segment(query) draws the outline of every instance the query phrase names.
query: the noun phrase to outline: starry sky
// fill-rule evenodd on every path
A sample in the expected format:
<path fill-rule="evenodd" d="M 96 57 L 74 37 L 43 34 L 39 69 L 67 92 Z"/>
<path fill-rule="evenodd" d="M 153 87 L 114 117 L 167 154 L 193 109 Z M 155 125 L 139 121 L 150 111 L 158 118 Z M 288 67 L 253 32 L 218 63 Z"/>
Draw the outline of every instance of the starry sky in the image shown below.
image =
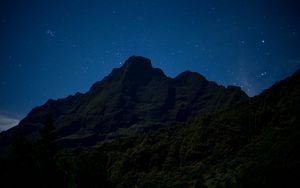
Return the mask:
<path fill-rule="evenodd" d="M 54 99 L 66 97 L 77 92 L 86 92 L 94 82 L 100 80 L 114 68 L 119 67 L 130 55 L 140 55 L 150 58 L 154 67 L 160 67 L 168 76 L 173 77 L 186 70 L 190 70 L 201 73 L 208 79 L 224 85 L 238 85 L 250 96 L 256 95 L 276 82 L 291 74 L 300 68 L 300 3 L 295 0 L 199 0 L 103 0 L 94 1 L 84 0 L 1 0 L 0 6 L 0 125 L 15 123 L 22 118 L 34 107 L 43 104 L 50 98 Z"/>

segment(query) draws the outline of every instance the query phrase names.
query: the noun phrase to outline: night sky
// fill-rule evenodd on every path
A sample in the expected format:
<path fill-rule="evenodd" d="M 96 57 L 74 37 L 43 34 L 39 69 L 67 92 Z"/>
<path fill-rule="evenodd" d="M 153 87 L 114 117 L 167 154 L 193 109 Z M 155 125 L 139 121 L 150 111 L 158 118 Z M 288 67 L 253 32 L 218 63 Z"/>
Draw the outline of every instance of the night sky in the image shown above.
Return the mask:
<path fill-rule="evenodd" d="M 291 74 L 300 67 L 300 5 L 297 1 L 245 0 L 236 1 L 224 0 L 217 1 L 209 0 L 188 1 L 138 0 L 100 0 L 96 1 L 80 0 L 70 0 L 28 1 L 1 0 L 0 7 L 0 127 L 7 126 L 15 123 L 22 118 L 34 107 L 43 104 L 50 98 L 54 99 L 66 97 L 77 92 L 86 92 L 92 84 L 110 73 L 113 68 L 118 67 L 131 55 L 140 55 L 150 58 L 154 67 L 160 67 L 168 76 L 173 77 L 186 70 L 192 70 L 200 73 L 208 79 L 224 85 L 239 85 L 250 96 L 256 95 L 276 82 Z"/>

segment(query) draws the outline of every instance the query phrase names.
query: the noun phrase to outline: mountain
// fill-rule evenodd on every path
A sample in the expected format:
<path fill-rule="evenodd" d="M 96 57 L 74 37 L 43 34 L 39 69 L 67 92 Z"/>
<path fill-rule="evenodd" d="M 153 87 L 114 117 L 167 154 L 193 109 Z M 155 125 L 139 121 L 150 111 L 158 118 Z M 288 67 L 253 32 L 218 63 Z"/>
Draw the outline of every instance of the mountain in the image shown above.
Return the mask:
<path fill-rule="evenodd" d="M 34 108 L 15 128 L 0 134 L 0 138 L 3 144 L 10 142 L 12 136 L 15 131 L 20 129 L 30 138 L 35 138 L 43 124 L 48 113 L 52 113 L 58 137 L 58 141 L 69 147 L 80 145 L 86 146 L 93 145 L 100 141 L 117 137 L 124 137 L 143 132 L 147 132 L 159 129 L 165 127 L 171 127 L 181 122 L 185 122 L 201 114 L 208 114 L 223 110 L 232 105 L 239 103 L 248 99 L 248 96 L 238 87 L 230 86 L 226 88 L 208 80 L 198 73 L 187 71 L 180 74 L 174 78 L 169 78 L 159 68 L 153 68 L 149 59 L 138 56 L 132 56 L 124 63 L 122 67 L 113 69 L 113 71 L 101 81 L 95 83 L 86 94 L 82 94 L 78 93 L 63 99 L 53 100 L 47 101 L 44 105 Z"/>
<path fill-rule="evenodd" d="M 235 96 L 230 95 L 231 91 L 238 92 L 236 88 L 224 88 L 206 80 L 197 73 L 186 72 L 173 79 L 166 78 L 173 91 L 170 100 L 162 112 L 168 114 L 159 116 L 152 112 L 147 116 L 134 110 L 140 103 L 141 93 L 148 88 L 139 88 L 148 81 L 146 86 L 160 88 L 158 82 L 152 86 L 153 77 L 148 75 L 164 75 L 157 69 L 149 68 L 149 64 L 132 64 L 133 60 L 129 60 L 119 69 L 115 69 L 110 75 L 94 85 L 88 93 L 72 96 L 62 100 L 49 101 L 44 105 L 32 111 L 32 115 L 38 112 L 44 107 L 43 112 L 47 114 L 47 104 L 55 104 L 61 108 L 52 115 L 44 115 L 38 122 L 47 117 L 39 131 L 37 141 L 26 139 L 27 134 L 20 132 L 21 126 L 6 132 L 0 136 L 11 134 L 12 130 L 17 130 L 9 148 L 5 155 L 0 155 L 0 187 L 75 187 L 80 188 L 105 187 L 128 188 L 132 187 L 151 188 L 191 187 L 196 188 L 269 188 L 298 187 L 300 176 L 300 138 L 300 69 L 291 76 L 277 83 L 257 96 L 250 98 L 246 97 L 238 103 L 231 103 L 227 101 L 228 106 L 224 105 L 222 110 L 218 110 L 208 105 L 199 105 L 198 97 L 206 99 L 201 93 L 193 90 L 195 83 L 207 83 L 199 87 L 207 96 L 211 91 L 206 88 L 214 88 L 219 91 L 221 96 L 228 92 L 227 97 L 233 97 L 229 100 L 235 100 Z M 74 148 L 59 146 L 56 138 L 60 138 L 60 133 L 55 135 L 55 127 L 60 130 L 56 123 L 60 121 L 57 115 L 69 108 L 79 112 L 79 108 L 87 109 L 81 104 L 89 104 L 98 110 L 98 106 L 94 106 L 86 101 L 84 97 L 99 101 L 108 94 L 113 101 L 122 100 L 121 104 L 108 101 L 110 105 L 115 104 L 121 112 L 126 107 L 128 113 L 134 113 L 145 119 L 139 122 L 145 123 L 157 121 L 160 125 L 157 131 L 146 130 L 125 136 L 116 136 L 111 139 L 105 139 L 90 147 L 78 147 Z M 147 67 L 153 72 L 147 75 L 143 73 L 140 80 L 133 82 L 132 74 L 126 77 L 123 73 L 130 70 L 133 66 Z M 180 112 L 175 107 L 182 104 L 188 104 L 184 110 Z M 101 93 L 100 99 L 95 99 L 92 94 Z M 200 104 L 222 104 L 223 102 L 208 102 Z M 122 94 L 116 94 L 121 85 L 123 90 Z M 140 62 L 141 57 L 133 57 L 135 61 Z M 136 89 L 130 92 L 127 86 Z M 193 115 L 195 109 L 199 110 L 198 114 Z M 202 107 L 202 111 L 191 106 Z M 158 97 L 162 96 L 157 88 Z M 125 121 L 121 117 L 118 121 Z M 152 107 L 148 109 L 157 109 Z"/>

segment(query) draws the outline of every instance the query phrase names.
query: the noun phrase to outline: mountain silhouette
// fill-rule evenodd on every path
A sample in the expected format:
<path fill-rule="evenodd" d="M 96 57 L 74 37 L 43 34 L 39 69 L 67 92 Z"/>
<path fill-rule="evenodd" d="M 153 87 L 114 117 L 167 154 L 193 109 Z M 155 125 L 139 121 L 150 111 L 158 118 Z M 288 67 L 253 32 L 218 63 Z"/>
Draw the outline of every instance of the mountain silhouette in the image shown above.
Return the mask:
<path fill-rule="evenodd" d="M 293 187 L 298 185 L 300 164 L 299 140 L 300 132 L 300 70 L 254 97 L 249 98 L 244 92 L 235 86 L 224 87 L 209 81 L 197 73 L 186 71 L 174 78 L 169 78 L 159 69 L 153 68 L 149 59 L 142 57 L 131 57 L 119 68 L 115 69 L 101 81 L 94 84 L 88 92 L 57 100 L 49 100 L 43 105 L 32 110 L 17 126 L 0 134 L 0 187 L 155 187 L 159 188 L 166 187 L 228 188 L 237 187 L 246 188 L 259 187 L 270 188 Z"/>
<path fill-rule="evenodd" d="M 152 131 L 166 127 L 171 127 L 180 122 L 185 122 L 201 114 L 208 114 L 223 110 L 230 106 L 241 102 L 249 98 L 239 87 L 231 86 L 226 88 L 208 80 L 198 73 L 186 71 L 173 78 L 167 77 L 159 68 L 153 68 L 150 59 L 139 56 L 132 56 L 119 68 L 113 69 L 111 73 L 102 80 L 94 84 L 87 93 L 83 94 L 78 93 L 63 99 L 53 100 L 48 100 L 44 105 L 34 108 L 16 127 L 11 130 L 1 133 L 1 137 L 6 137 L 7 143 L 15 130 L 20 129 L 30 138 L 35 138 L 41 126 L 49 111 L 53 114 L 58 141 L 70 146 L 83 145 L 94 145 L 100 141 L 117 137 L 125 137 L 139 133 Z"/>

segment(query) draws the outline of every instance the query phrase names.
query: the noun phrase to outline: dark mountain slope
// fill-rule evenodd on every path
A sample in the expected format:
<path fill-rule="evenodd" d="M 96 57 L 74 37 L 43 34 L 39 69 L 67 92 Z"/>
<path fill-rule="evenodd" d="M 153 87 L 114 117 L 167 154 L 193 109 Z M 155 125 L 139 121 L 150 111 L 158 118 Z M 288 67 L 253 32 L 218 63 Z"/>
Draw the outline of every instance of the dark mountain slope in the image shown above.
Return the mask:
<path fill-rule="evenodd" d="M 236 187 L 290 187 L 299 185 L 300 154 L 299 150 L 300 144 L 300 71 L 298 71 L 292 76 L 277 83 L 260 95 L 227 110 L 213 115 L 205 115 L 193 121 L 188 122 L 185 126 L 180 126 L 170 129 L 163 129 L 158 133 L 150 134 L 133 138 L 102 143 L 97 149 L 98 153 L 107 157 L 101 162 L 107 166 L 108 173 L 112 181 L 116 183 L 118 187 Z"/>
<path fill-rule="evenodd" d="M 164 127 L 169 127 L 179 122 L 184 122 L 200 114 L 207 114 L 222 110 L 232 105 L 248 99 L 247 95 L 239 88 L 231 86 L 227 88 L 208 81 L 200 74 L 187 71 L 179 75 L 173 79 L 168 77 L 159 69 L 153 68 L 149 59 L 142 57 L 131 56 L 124 64 L 121 68 L 116 68 L 106 77 L 101 81 L 95 83 L 87 93 L 70 96 L 64 99 L 55 100 L 50 100 L 43 105 L 34 109 L 21 121 L 17 127 L 6 132 L 0 133 L 0 138 L 4 143 L 10 142 L 12 135 L 15 130 L 20 129 L 29 137 L 34 138 L 46 117 L 49 112 L 53 114 L 57 135 L 60 142 L 70 146 L 83 145 L 93 145 L 99 141 L 111 138 L 131 135 L 141 132 L 146 132 Z"/>

